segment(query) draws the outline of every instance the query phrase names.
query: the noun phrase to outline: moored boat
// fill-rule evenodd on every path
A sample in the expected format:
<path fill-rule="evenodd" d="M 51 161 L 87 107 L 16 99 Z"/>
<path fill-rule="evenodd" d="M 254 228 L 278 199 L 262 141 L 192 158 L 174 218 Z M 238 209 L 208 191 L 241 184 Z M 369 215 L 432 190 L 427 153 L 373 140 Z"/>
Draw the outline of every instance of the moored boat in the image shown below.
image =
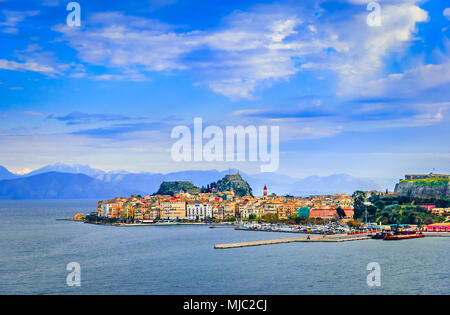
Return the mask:
<path fill-rule="evenodd" d="M 407 234 L 389 235 L 385 235 L 383 239 L 386 240 L 399 240 L 417 238 L 422 238 L 426 236 L 422 233 L 416 233 L 414 234 Z"/>

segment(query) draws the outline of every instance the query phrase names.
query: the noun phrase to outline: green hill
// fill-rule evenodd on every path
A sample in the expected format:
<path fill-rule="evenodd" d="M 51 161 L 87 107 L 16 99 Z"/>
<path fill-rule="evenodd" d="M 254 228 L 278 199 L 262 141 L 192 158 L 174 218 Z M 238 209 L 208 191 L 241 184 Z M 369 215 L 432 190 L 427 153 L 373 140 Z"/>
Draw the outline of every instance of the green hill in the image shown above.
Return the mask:
<path fill-rule="evenodd" d="M 195 187 L 191 181 L 165 181 L 163 182 L 162 182 L 156 194 L 163 195 L 173 195 L 180 192 L 187 192 L 192 194 L 199 193 L 201 188 Z"/>
<path fill-rule="evenodd" d="M 248 195 L 253 196 L 252 194 L 252 190 L 250 186 L 246 181 L 242 179 L 242 178 L 238 171 L 237 174 L 229 175 L 227 175 L 216 183 L 216 188 L 218 192 L 229 191 L 233 190 L 236 195 L 241 197 L 244 196 Z"/>

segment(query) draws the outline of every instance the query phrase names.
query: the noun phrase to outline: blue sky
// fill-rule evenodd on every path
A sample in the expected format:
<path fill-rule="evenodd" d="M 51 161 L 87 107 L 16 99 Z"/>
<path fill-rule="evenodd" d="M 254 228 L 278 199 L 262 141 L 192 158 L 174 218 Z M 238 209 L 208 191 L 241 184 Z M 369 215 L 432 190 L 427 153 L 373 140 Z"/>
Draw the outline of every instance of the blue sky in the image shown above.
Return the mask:
<path fill-rule="evenodd" d="M 234 167 L 252 173 L 259 171 L 259 163 L 183 163 L 171 161 L 171 129 L 177 125 L 192 125 L 194 117 L 201 117 L 205 125 L 280 125 L 280 173 L 299 177 L 343 173 L 364 177 L 401 177 L 404 173 L 437 171 L 450 173 L 449 119 L 450 95 L 450 6 L 443 1 L 388 0 L 378 1 L 381 7 L 381 26 L 372 27 L 367 24 L 367 0 L 316 1 L 197 1 L 193 0 L 97 1 L 78 1 L 81 8 L 81 27 L 69 27 L 66 23 L 68 1 L 54 0 L 30 1 L 0 0 L 0 164 L 16 172 L 22 172 L 56 162 L 86 164 L 106 170 L 169 172 L 185 169 L 223 169 Z"/>

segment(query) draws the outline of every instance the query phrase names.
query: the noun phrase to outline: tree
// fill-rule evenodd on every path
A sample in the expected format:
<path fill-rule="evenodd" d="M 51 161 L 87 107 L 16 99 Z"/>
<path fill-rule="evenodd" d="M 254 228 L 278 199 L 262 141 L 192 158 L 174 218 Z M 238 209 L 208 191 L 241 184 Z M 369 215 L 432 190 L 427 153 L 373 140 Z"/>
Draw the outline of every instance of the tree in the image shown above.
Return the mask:
<path fill-rule="evenodd" d="M 344 218 L 346 215 L 344 210 L 339 206 L 338 206 L 336 210 L 338 215 L 340 218 Z"/>
<path fill-rule="evenodd" d="M 433 219 L 430 217 L 426 217 L 424 220 L 424 224 L 427 225 L 431 224 L 433 223 Z"/>
<path fill-rule="evenodd" d="M 351 227 L 351 228 L 360 226 L 361 224 L 360 222 L 353 220 L 349 220 L 347 223 L 348 226 Z"/>
<path fill-rule="evenodd" d="M 268 213 L 263 215 L 263 221 L 271 223 L 275 223 L 278 222 L 278 215 L 275 213 Z"/>
<path fill-rule="evenodd" d="M 360 218 L 362 217 L 365 209 L 364 203 L 366 198 L 366 196 L 365 192 L 358 190 L 352 194 L 352 196 L 354 204 L 354 217 L 355 219 Z"/>

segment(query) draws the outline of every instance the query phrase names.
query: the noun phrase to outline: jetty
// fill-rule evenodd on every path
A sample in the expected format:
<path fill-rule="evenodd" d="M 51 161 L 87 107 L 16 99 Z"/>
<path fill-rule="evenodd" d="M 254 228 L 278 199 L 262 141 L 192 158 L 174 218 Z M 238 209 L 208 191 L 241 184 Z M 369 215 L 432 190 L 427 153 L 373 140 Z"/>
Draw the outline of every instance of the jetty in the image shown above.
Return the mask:
<path fill-rule="evenodd" d="M 342 234 L 338 234 L 336 235 L 314 235 L 292 238 L 277 239 L 269 240 L 255 241 L 234 243 L 224 244 L 218 244 L 213 247 L 216 249 L 228 249 L 242 247 L 258 246 L 267 245 L 286 243 L 299 242 L 340 242 L 371 239 L 371 235 L 367 234 L 352 235 Z"/>
<path fill-rule="evenodd" d="M 423 233 L 425 236 L 426 237 L 450 237 L 450 232 L 423 232 Z"/>

